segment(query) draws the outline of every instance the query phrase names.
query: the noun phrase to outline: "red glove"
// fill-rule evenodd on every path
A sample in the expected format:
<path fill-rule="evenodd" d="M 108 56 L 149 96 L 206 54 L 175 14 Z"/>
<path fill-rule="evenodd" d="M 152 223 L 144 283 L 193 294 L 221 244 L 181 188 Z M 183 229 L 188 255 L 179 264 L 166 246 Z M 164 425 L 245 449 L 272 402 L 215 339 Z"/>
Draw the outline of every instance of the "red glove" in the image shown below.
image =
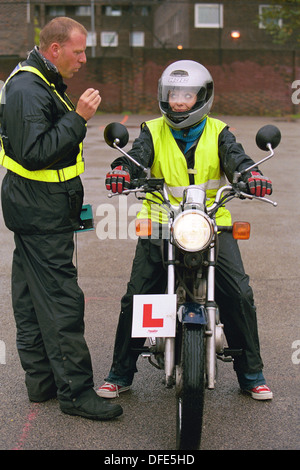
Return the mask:
<path fill-rule="evenodd" d="M 272 182 L 266 177 L 262 175 L 258 172 L 257 171 L 253 171 L 250 173 L 250 177 L 248 177 L 247 182 L 249 187 L 250 193 L 256 196 L 260 197 L 264 197 L 266 194 L 269 195 L 272 193 Z"/>
<path fill-rule="evenodd" d="M 112 170 L 108 173 L 107 173 L 105 182 L 106 188 L 107 190 L 111 190 L 114 193 L 122 193 L 124 189 L 129 189 L 130 185 L 130 174 L 122 167 L 124 166 L 118 166 Z"/>

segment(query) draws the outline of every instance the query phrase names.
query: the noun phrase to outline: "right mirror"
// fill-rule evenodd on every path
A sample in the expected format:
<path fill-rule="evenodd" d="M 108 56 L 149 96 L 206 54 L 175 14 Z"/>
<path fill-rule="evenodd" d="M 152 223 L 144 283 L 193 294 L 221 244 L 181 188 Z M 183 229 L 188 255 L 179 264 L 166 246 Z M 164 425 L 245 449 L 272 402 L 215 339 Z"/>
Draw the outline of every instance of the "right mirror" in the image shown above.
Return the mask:
<path fill-rule="evenodd" d="M 270 143 L 273 149 L 277 147 L 280 142 L 281 138 L 281 133 L 279 129 L 275 126 L 273 125 L 265 125 L 257 132 L 256 139 L 256 143 L 257 145 L 261 150 L 268 151 L 269 149 L 267 145 Z"/>

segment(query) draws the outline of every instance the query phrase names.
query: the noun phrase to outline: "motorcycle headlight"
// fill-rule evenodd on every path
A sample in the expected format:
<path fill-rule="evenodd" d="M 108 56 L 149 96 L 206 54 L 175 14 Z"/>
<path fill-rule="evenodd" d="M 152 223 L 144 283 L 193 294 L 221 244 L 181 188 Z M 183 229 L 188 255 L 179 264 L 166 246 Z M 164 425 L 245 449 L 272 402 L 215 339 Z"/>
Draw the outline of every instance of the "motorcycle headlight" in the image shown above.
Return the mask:
<path fill-rule="evenodd" d="M 205 249 L 210 243 L 213 236 L 213 226 L 207 217 L 203 214 L 191 210 L 180 213 L 175 220 L 173 226 L 173 234 L 174 240 L 178 247 L 186 251 L 196 252 Z"/>

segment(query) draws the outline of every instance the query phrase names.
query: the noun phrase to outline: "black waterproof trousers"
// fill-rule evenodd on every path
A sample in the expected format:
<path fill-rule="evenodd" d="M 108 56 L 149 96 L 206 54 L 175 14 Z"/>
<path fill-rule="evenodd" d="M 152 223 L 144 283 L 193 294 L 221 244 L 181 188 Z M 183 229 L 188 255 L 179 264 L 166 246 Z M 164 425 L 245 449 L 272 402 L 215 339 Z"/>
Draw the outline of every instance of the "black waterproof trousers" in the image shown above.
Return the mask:
<path fill-rule="evenodd" d="M 12 291 L 13 307 L 17 329 L 17 347 L 22 366 L 26 374 L 25 380 L 29 397 L 33 401 L 42 401 L 52 397 L 57 392 L 57 396 L 61 402 L 68 402 L 73 401 L 75 397 L 83 396 L 85 391 L 90 390 L 93 386 L 92 367 L 89 351 L 84 338 L 84 295 L 77 282 L 77 273 L 72 261 L 74 252 L 73 232 L 56 234 L 30 235 L 15 234 L 15 249 L 13 257 L 12 276 Z"/>
<path fill-rule="evenodd" d="M 262 371 L 263 365 L 261 360 L 257 326 L 256 310 L 253 299 L 253 293 L 249 283 L 249 278 L 245 273 L 238 245 L 230 233 L 223 232 L 219 237 L 219 248 L 216 272 L 216 300 L 219 306 L 221 320 L 224 324 L 225 333 L 229 347 L 243 350 L 243 354 L 235 359 L 234 366 L 237 374 L 254 374 Z M 121 302 L 121 310 L 116 335 L 113 358 L 113 363 L 107 381 L 121 385 L 130 385 L 137 370 L 136 362 L 139 355 L 131 349 L 143 347 L 145 338 L 131 338 L 133 294 L 159 294 L 165 292 L 167 277 L 162 264 L 160 244 L 152 240 L 139 239 L 137 246 L 130 279 L 127 290 Z"/>

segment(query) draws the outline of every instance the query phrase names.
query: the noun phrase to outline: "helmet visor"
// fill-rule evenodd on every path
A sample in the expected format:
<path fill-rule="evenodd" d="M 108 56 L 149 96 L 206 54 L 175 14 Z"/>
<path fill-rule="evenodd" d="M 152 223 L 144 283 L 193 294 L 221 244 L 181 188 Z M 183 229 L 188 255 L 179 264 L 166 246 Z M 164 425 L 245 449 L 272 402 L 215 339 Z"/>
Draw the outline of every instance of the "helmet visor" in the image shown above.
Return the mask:
<path fill-rule="evenodd" d="M 204 102 L 206 97 L 207 92 L 206 87 L 183 87 L 175 86 L 169 85 L 171 86 L 163 86 L 160 91 L 159 100 L 162 106 L 166 109 L 170 109 L 174 112 L 180 112 L 187 111 Z"/>

